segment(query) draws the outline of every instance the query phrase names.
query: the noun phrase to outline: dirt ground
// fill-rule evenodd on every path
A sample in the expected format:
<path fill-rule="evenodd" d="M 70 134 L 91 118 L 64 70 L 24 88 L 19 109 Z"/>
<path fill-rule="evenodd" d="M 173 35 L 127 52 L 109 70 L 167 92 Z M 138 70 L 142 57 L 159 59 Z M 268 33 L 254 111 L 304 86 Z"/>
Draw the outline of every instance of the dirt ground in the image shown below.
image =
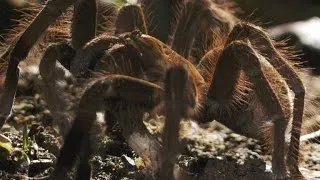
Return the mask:
<path fill-rule="evenodd" d="M 241 136 L 234 133 L 223 126 L 215 122 L 206 124 L 200 126 L 194 122 L 185 120 L 181 125 L 182 142 L 183 146 L 181 153 L 177 158 L 178 166 L 181 170 L 186 172 L 195 179 L 215 179 L 219 180 L 228 179 L 252 180 L 257 179 L 272 179 L 270 168 L 270 163 L 271 157 L 263 147 L 259 141 Z M 31 75 L 22 73 L 16 100 L 13 110 L 13 114 L 2 130 L 2 134 L 10 139 L 12 143 L 13 149 L 10 154 L 6 153 L 0 148 L 1 155 L 6 154 L 0 160 L 0 179 L 46 179 L 53 170 L 54 164 L 61 145 L 59 136 L 56 132 L 52 125 L 52 117 L 39 93 L 37 85 L 38 79 L 38 75 Z M 91 161 L 93 168 L 93 179 L 150 179 L 144 173 L 146 169 L 142 160 L 130 148 L 126 143 L 120 133 L 116 126 L 113 131 L 106 136 L 100 136 L 100 141 L 97 142 L 97 152 Z M 318 140 L 314 142 L 306 142 L 302 144 L 301 157 L 301 169 L 304 175 L 310 179 L 320 179 L 320 145 Z M 150 131 L 159 136 L 164 119 L 160 117 L 145 122 Z"/>

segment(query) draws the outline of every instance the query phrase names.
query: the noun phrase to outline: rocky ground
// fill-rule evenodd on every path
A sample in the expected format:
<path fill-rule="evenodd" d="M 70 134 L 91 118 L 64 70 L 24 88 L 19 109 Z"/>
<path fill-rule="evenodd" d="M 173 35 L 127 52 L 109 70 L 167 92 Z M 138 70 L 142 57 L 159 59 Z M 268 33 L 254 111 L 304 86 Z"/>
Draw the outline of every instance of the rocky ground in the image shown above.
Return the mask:
<path fill-rule="evenodd" d="M 54 164 L 61 145 L 59 136 L 56 132 L 52 125 L 52 118 L 50 112 L 46 109 L 46 105 L 39 94 L 39 90 L 35 84 L 38 80 L 37 76 L 22 75 L 12 116 L 1 131 L 0 142 L 0 179 L 46 179 L 53 170 Z M 196 179 L 241 179 L 245 180 L 256 179 L 271 179 L 270 166 L 270 161 L 271 157 L 258 141 L 241 136 L 234 133 L 221 125 L 214 123 L 207 124 L 200 126 L 191 121 L 184 121 L 181 126 L 182 141 L 184 145 L 177 161 L 180 168 L 188 173 Z M 93 174 L 94 179 L 149 179 L 144 175 L 145 169 L 143 161 L 133 152 L 123 139 L 120 132 L 116 130 L 108 135 L 100 138 L 96 155 L 92 158 Z M 310 179 L 320 179 L 320 144 L 316 142 L 305 142 L 301 151 L 303 159 L 301 162 L 301 171 Z M 163 122 L 163 118 L 159 117 L 158 119 L 149 120 L 146 124 L 151 132 L 159 136 Z"/>

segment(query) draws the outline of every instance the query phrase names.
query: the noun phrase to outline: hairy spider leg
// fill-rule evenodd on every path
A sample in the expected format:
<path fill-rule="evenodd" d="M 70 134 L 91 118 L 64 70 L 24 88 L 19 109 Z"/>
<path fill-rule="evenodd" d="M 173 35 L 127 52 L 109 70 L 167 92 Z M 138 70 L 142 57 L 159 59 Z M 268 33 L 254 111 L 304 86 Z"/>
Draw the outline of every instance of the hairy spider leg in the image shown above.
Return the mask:
<path fill-rule="evenodd" d="M 194 46 L 196 40 L 201 41 L 199 38 L 197 38 L 200 32 L 208 33 L 208 31 L 220 29 L 222 30 L 227 29 L 231 29 L 234 19 L 232 15 L 219 8 L 218 8 L 216 4 L 210 1 L 206 0 L 200 0 L 196 1 L 187 1 L 185 4 L 178 21 L 171 46 L 172 50 L 173 50 L 185 58 L 188 59 Z M 197 42 L 197 46 L 199 44 L 203 45 L 207 42 Z"/>
<path fill-rule="evenodd" d="M 220 56 L 216 66 L 211 85 L 208 91 L 207 97 L 207 101 L 204 105 L 203 113 L 200 117 L 200 121 L 208 121 L 215 119 L 221 122 L 227 126 L 231 125 L 225 121 L 230 114 L 221 112 L 226 111 L 228 112 L 226 108 L 236 95 L 234 94 L 238 79 L 239 79 L 241 70 L 243 70 L 253 84 L 253 89 L 257 95 L 260 102 L 267 113 L 274 123 L 273 131 L 274 143 L 274 149 L 272 155 L 272 169 L 276 178 L 286 178 L 285 152 L 284 154 L 285 146 L 285 139 L 286 119 L 280 103 L 276 94 L 269 83 L 262 69 L 266 62 L 265 58 L 256 52 L 251 45 L 250 42 L 237 41 L 233 41 L 225 47 Z"/>
<path fill-rule="evenodd" d="M 71 26 L 71 44 L 65 42 L 49 46 L 40 62 L 40 72 L 43 82 L 43 93 L 50 110 L 53 115 L 54 121 L 57 125 L 62 136 L 65 137 L 71 125 L 71 116 L 66 112 L 68 104 L 68 99 L 61 88 L 57 83 L 60 80 L 64 80 L 68 79 L 67 75 L 70 76 L 69 69 L 73 70 L 74 59 L 78 60 L 76 62 L 88 69 L 86 65 L 93 61 L 91 58 L 93 54 L 88 55 L 88 59 L 86 59 L 81 56 L 90 44 L 85 46 L 91 39 L 95 37 L 96 27 L 96 20 L 97 6 L 95 0 L 91 0 L 87 1 L 83 0 L 75 3 L 74 11 Z M 110 40 L 104 43 L 105 46 L 114 42 Z M 81 60 L 88 63 L 77 62 Z M 70 72 L 72 73 L 77 75 L 76 72 Z"/>
<path fill-rule="evenodd" d="M 96 113 L 106 111 L 112 114 L 114 118 L 117 118 L 125 138 L 132 149 L 149 164 L 153 171 L 159 170 L 160 160 L 160 153 L 161 147 L 158 141 L 148 131 L 142 121 L 143 113 L 151 110 L 160 103 L 161 97 L 160 97 L 163 93 L 163 89 L 157 85 L 138 79 L 122 75 L 111 75 L 104 78 L 99 79 L 90 87 L 86 91 L 82 97 L 78 108 L 74 122 L 70 131 L 65 140 L 64 146 L 61 148 L 60 155 L 58 159 L 54 177 L 56 179 L 60 179 L 65 176 L 67 172 L 71 169 L 75 162 L 77 155 L 82 151 L 86 151 L 86 156 L 80 158 L 81 169 L 84 167 L 89 167 L 88 160 L 92 153 L 90 149 L 87 145 L 90 144 L 89 134 L 93 124 L 96 119 Z M 77 173 L 82 173 L 78 169 Z"/>
<path fill-rule="evenodd" d="M 48 27 L 50 25 L 56 21 L 56 20 L 68 7 L 77 2 L 82 3 L 87 3 L 88 0 L 57 0 L 49 0 L 46 5 L 33 21 L 23 33 L 18 40 L 15 45 L 11 53 L 8 66 L 6 73 L 6 78 L 4 84 L 3 92 L 0 99 L 0 125 L 3 125 L 10 114 L 14 100 L 15 93 L 17 88 L 17 84 L 19 76 L 19 71 L 18 66 L 20 62 L 26 58 L 31 48 L 35 45 L 37 41 L 44 32 Z M 89 0 L 90 2 L 95 0 Z"/>
<path fill-rule="evenodd" d="M 136 5 L 125 5 L 119 10 L 115 25 L 116 28 L 115 33 L 116 34 L 126 33 L 131 32 L 137 30 L 144 34 L 148 34 L 147 28 L 144 15 L 142 10 L 141 7 L 141 6 L 134 4 Z"/>
<path fill-rule="evenodd" d="M 177 154 L 179 153 L 180 147 L 179 135 L 180 129 L 180 122 L 182 118 L 187 118 L 192 116 L 189 111 L 191 108 L 192 112 L 196 105 L 197 92 L 192 78 L 185 67 L 181 66 L 174 66 L 169 68 L 166 74 L 166 78 L 164 82 L 165 92 L 165 111 L 166 119 L 163 132 L 162 138 L 163 142 L 162 157 L 162 164 L 160 170 L 160 179 L 163 180 L 171 179 L 175 179 L 174 173 L 175 169 L 174 170 Z"/>
<path fill-rule="evenodd" d="M 176 23 L 179 15 L 179 11 L 181 7 L 184 2 L 184 0 L 160 0 L 162 1 L 156 0 L 139 0 L 142 6 L 146 21 L 147 22 L 148 34 L 158 39 L 164 43 L 168 43 L 175 28 Z"/>
<path fill-rule="evenodd" d="M 39 69 L 42 80 L 42 86 L 41 86 L 43 93 L 44 98 L 46 101 L 49 109 L 53 116 L 53 123 L 57 125 L 60 133 L 64 138 L 71 126 L 71 116 L 66 112 L 68 105 L 68 99 L 65 94 L 63 88 L 58 85 L 58 81 L 70 79 L 70 75 L 69 71 L 65 67 L 75 54 L 75 50 L 67 43 L 61 43 L 49 46 L 45 52 L 40 62 Z"/>
<path fill-rule="evenodd" d="M 299 151 L 301 130 L 302 120 L 304 109 L 305 89 L 301 79 L 298 76 L 292 67 L 288 62 L 275 48 L 271 40 L 266 33 L 260 28 L 251 24 L 247 23 L 240 23 L 235 26 L 232 32 L 229 37 L 228 42 L 235 40 L 240 40 L 247 39 L 252 42 L 254 48 L 260 52 L 270 63 L 279 73 L 284 79 L 288 85 L 290 89 L 294 92 L 295 98 L 294 97 L 293 116 L 292 127 L 290 144 L 288 153 L 287 158 L 287 164 L 290 170 L 291 176 L 302 176 L 298 166 L 299 164 L 298 159 L 299 155 Z"/>

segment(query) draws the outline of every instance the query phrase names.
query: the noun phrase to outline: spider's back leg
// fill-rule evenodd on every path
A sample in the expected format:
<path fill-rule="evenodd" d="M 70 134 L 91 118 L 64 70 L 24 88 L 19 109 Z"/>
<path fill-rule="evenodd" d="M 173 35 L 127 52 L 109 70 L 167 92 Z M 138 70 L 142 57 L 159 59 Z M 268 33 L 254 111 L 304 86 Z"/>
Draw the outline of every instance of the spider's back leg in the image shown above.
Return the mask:
<path fill-rule="evenodd" d="M 142 5 L 145 17 L 147 21 L 148 31 L 150 35 L 156 38 L 165 43 L 169 41 L 170 36 L 172 33 L 177 20 L 179 15 L 179 10 L 184 0 L 140 0 L 140 1 Z"/>
<path fill-rule="evenodd" d="M 139 30 L 141 33 L 146 34 L 147 34 L 147 29 L 145 20 L 142 9 L 141 8 L 139 5 L 125 5 L 119 10 L 115 26 L 116 26 L 115 33 L 115 34 L 119 34 L 129 32 L 131 32 L 135 30 Z"/>
<path fill-rule="evenodd" d="M 190 1 L 186 2 L 179 18 L 173 37 L 172 43 L 171 45 L 172 49 L 187 59 L 190 56 L 195 40 L 197 40 L 197 45 L 204 46 L 207 42 L 199 42 L 199 38 L 196 39 L 200 33 L 202 34 L 206 34 L 213 30 L 217 32 L 220 30 L 230 30 L 236 18 L 231 14 L 218 7 L 214 2 L 207 0 L 198 0 L 196 1 Z M 207 41 L 207 39 L 202 41 Z"/>
<path fill-rule="evenodd" d="M 250 42 L 234 41 L 227 45 L 219 57 L 210 87 L 208 91 L 207 100 L 204 106 L 202 119 L 207 119 L 209 120 L 216 119 L 232 129 L 234 129 L 245 133 L 246 131 L 253 130 L 253 136 L 254 135 L 260 132 L 258 126 L 248 129 L 244 129 L 245 127 L 235 127 L 235 123 L 239 123 L 239 116 L 242 116 L 249 112 L 245 109 L 233 106 L 233 102 L 237 98 L 239 91 L 237 91 L 241 70 L 245 73 L 252 85 L 253 92 L 256 93 L 256 101 L 258 101 L 262 107 L 262 112 L 265 113 L 265 117 L 273 121 L 273 142 L 274 148 L 272 154 L 272 169 L 276 178 L 286 178 L 287 175 L 285 161 L 285 132 L 287 125 L 288 113 L 284 111 L 275 91 L 269 81 L 263 69 L 269 65 L 266 59 L 262 56 L 251 46 Z M 261 119 L 254 119 L 254 116 L 247 116 L 250 117 L 243 122 L 249 125 L 248 122 L 257 123 Z M 248 103 L 253 103 L 252 97 L 247 97 Z M 256 112 L 254 108 L 252 112 Z"/>
<path fill-rule="evenodd" d="M 272 42 L 267 33 L 260 28 L 251 24 L 245 23 L 240 23 L 235 26 L 233 30 L 230 34 L 228 41 L 248 39 L 251 41 L 255 49 L 257 49 L 263 56 L 267 57 L 268 62 L 273 66 L 284 79 L 288 85 L 290 89 L 294 92 L 293 113 L 292 127 L 290 145 L 287 157 L 288 166 L 292 176 L 302 176 L 299 170 L 298 165 L 298 161 L 300 141 L 301 128 L 304 109 L 305 89 L 301 79 L 299 77 L 293 68 L 289 63 L 284 57 L 274 46 Z"/>

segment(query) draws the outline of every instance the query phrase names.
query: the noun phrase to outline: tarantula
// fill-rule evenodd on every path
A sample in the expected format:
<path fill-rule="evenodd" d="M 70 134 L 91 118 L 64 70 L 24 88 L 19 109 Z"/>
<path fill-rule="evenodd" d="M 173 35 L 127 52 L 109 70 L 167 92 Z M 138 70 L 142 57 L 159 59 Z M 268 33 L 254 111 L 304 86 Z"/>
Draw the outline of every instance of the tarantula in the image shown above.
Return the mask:
<path fill-rule="evenodd" d="M 298 168 L 299 143 L 304 105 L 305 90 L 301 81 L 287 60 L 287 56 L 276 47 L 266 32 L 259 27 L 249 23 L 242 22 L 229 13 L 224 3 L 206 0 L 165 1 L 149 0 L 141 1 L 143 11 L 139 5 L 124 6 L 117 13 L 114 35 L 104 34 L 95 37 L 97 5 L 95 0 L 50 0 L 22 35 L 13 48 L 7 70 L 4 88 L 0 101 L 0 112 L 2 125 L 10 113 L 16 89 L 19 71 L 18 63 L 25 58 L 43 32 L 70 6 L 74 4 L 74 14 L 71 31 L 72 37 L 71 44 L 63 43 L 51 46 L 47 49 L 40 63 L 40 73 L 46 87 L 44 94 L 50 109 L 59 126 L 60 131 L 66 136 L 57 165 L 55 177 L 60 179 L 72 167 L 78 154 L 80 154 L 77 177 L 90 177 L 90 167 L 88 161 L 92 153 L 90 142 L 89 133 L 98 112 L 104 112 L 107 125 L 112 120 L 117 120 L 129 145 L 156 171 L 164 161 L 172 161 L 172 154 L 168 155 L 167 160 L 161 159 L 162 146 L 147 130 L 141 121 L 145 112 L 153 112 L 167 115 L 169 127 L 171 118 L 175 122 L 182 117 L 190 117 L 200 122 L 208 122 L 215 119 L 238 133 L 268 142 L 272 149 L 272 168 L 275 179 L 283 179 L 288 176 L 287 167 L 291 177 L 303 177 Z M 65 114 L 66 108 L 64 100 L 58 90 L 57 81 L 64 78 L 68 73 L 87 86 L 77 107 L 72 125 Z M 91 72 L 100 72 L 101 77 L 89 82 Z M 165 142 L 168 148 L 173 142 Z M 181 96 L 179 88 L 186 94 Z M 180 109 L 175 117 L 175 109 Z M 144 14 L 149 15 L 146 21 Z M 168 18 L 160 18 L 165 14 Z M 285 135 L 291 135 L 290 140 Z M 179 67 L 169 68 L 175 65 Z"/>

